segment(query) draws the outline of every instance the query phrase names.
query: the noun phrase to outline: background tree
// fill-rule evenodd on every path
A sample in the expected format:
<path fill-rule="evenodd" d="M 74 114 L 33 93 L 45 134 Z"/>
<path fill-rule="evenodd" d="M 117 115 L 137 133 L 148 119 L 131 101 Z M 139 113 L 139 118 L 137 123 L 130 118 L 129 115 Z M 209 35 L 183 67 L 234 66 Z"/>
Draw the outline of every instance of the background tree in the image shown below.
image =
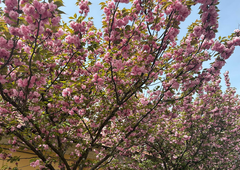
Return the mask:
<path fill-rule="evenodd" d="M 61 0 L 52 1 L 24 0 L 5 0 L 4 19 L 7 26 L 1 27 L 0 48 L 0 92 L 1 96 L 0 115 L 0 132 L 2 136 L 8 137 L 13 151 L 17 149 L 26 149 L 31 150 L 40 158 L 30 163 L 34 167 L 40 166 L 40 169 L 54 169 L 53 164 L 58 163 L 60 168 L 69 170 L 87 166 L 95 169 L 108 166 L 113 169 L 112 160 L 121 161 L 123 154 L 128 160 L 131 155 L 131 149 L 136 149 L 136 145 L 141 143 L 140 148 L 144 148 L 146 144 L 141 142 L 142 136 L 148 132 L 153 146 L 158 131 L 145 131 L 150 127 L 156 129 L 164 123 L 158 118 L 176 107 L 176 112 L 168 115 L 174 118 L 178 117 L 184 122 L 191 120 L 186 109 L 190 106 L 193 95 L 202 91 L 203 87 L 207 87 L 210 81 L 214 87 L 221 69 L 234 50 L 235 46 L 240 44 L 239 32 L 238 30 L 227 38 L 214 39 L 218 28 L 217 17 L 217 0 L 198 0 L 192 1 L 178 0 L 174 1 L 158 0 L 115 0 L 100 3 L 105 14 L 104 15 L 102 31 L 95 28 L 91 19 L 85 20 L 89 10 L 90 1 L 78 1 L 80 16 L 74 15 L 70 24 L 64 23 L 60 25 L 60 16 L 63 12 L 58 9 L 63 5 Z M 201 20 L 198 20 L 189 27 L 187 35 L 177 44 L 177 38 L 180 23 L 191 13 L 191 6 L 201 3 L 200 12 Z M 167 162 L 168 166 L 192 166 L 191 148 L 183 155 L 188 158 L 190 163 L 186 164 Z M 183 124 L 178 124 L 171 118 L 163 129 L 167 132 L 163 137 L 170 140 L 175 140 L 168 131 L 168 125 L 179 126 Z M 195 121 L 194 128 L 184 124 L 190 131 L 198 131 L 206 134 L 210 133 Z M 96 151 L 98 160 L 94 161 L 86 160 L 90 151 Z M 120 3 L 132 4 L 130 9 L 118 9 Z M 202 141 L 202 137 L 184 134 L 193 138 L 199 145 Z M 209 60 L 214 60 L 210 67 L 203 69 L 202 64 Z M 163 148 L 168 151 L 172 146 L 166 143 Z M 219 120 L 214 117 L 206 117 L 203 121 L 210 118 L 214 122 Z M 200 114 L 201 110 L 195 113 L 193 110 L 189 110 L 191 114 Z M 204 106 L 200 103 L 192 106 L 199 107 Z M 203 100 L 201 94 L 196 101 Z M 2 153 L 1 157 L 6 158 L 7 154 Z M 211 105 L 207 109 L 213 107 L 213 98 Z M 69 153 L 71 161 L 66 158 Z M 133 165 L 132 169 L 137 168 L 137 165 Z M 216 89 L 216 96 L 220 93 Z M 181 153 L 179 149 L 177 156 Z M 230 106 L 234 106 L 234 101 Z"/>
<path fill-rule="evenodd" d="M 239 169 L 240 165 L 239 150 L 239 100 L 238 95 L 235 95 L 236 91 L 232 88 L 231 89 L 227 71 L 225 74 L 226 85 L 229 86 L 224 94 L 219 86 L 220 80 L 218 77 L 214 82 L 207 84 L 200 89 L 197 97 L 190 95 L 181 100 L 174 102 L 171 107 L 162 107 L 158 112 L 158 117 L 157 115 L 147 120 L 151 122 L 151 126 L 145 126 L 141 127 L 142 131 L 137 136 L 142 139 L 130 146 L 132 148 L 125 148 L 122 154 L 133 159 L 125 159 L 126 163 L 116 161 L 116 164 L 122 164 L 120 165 L 131 164 L 138 169 L 222 169 Z"/>

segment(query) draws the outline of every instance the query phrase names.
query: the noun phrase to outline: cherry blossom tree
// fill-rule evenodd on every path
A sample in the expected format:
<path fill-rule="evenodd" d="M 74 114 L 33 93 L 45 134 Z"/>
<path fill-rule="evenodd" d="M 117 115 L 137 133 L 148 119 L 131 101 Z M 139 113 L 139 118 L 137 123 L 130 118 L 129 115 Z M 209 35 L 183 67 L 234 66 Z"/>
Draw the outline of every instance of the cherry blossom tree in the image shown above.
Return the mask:
<path fill-rule="evenodd" d="M 239 135 L 240 121 L 239 117 L 240 105 L 240 101 L 237 95 L 235 89 L 230 87 L 228 72 L 224 74 L 228 89 L 223 93 L 219 85 L 221 81 L 219 78 L 212 82 L 207 84 L 199 89 L 197 97 L 190 95 L 181 100 L 174 102 L 170 108 L 165 105 L 155 111 L 160 112 L 153 117 L 149 117 L 145 121 L 151 123 L 151 126 L 143 126 L 136 136 L 141 139 L 134 143 L 131 143 L 131 148 L 126 148 L 120 154 L 126 157 L 130 157 L 133 159 L 126 159 L 118 167 L 122 165 L 129 164 L 133 167 L 139 167 L 136 169 L 203 169 L 239 169 L 240 165 L 239 145 Z M 119 164 L 119 162 L 115 160 L 115 164 Z"/>
<path fill-rule="evenodd" d="M 230 151 L 238 147 L 237 134 L 232 133 L 238 131 L 238 99 L 230 87 L 224 95 L 219 88 L 219 78 L 221 69 L 234 50 L 235 46 L 240 46 L 239 29 L 228 37 L 214 39 L 218 28 L 218 0 L 109 0 L 100 4 L 104 14 L 101 31 L 95 27 L 91 18 L 86 19 L 92 4 L 86 0 L 78 0 L 79 14 L 75 14 L 69 24 L 61 21 L 61 16 L 64 12 L 59 9 L 63 4 L 62 0 L 50 0 L 46 1 L 34 0 L 3 0 L 5 7 L 2 13 L 0 44 L 0 135 L 8 139 L 11 146 L 10 152 L 1 150 L 0 157 L 4 159 L 19 160 L 11 156 L 11 152 L 27 149 L 37 155 L 38 159 L 31 160 L 30 166 L 38 168 L 54 170 L 56 163 L 60 169 L 74 170 L 89 167 L 93 169 L 102 168 L 117 168 L 130 169 L 162 167 L 169 168 L 191 167 L 206 168 L 210 162 L 220 160 L 219 164 L 230 166 L 227 161 L 237 158 L 236 152 Z M 200 19 L 190 25 L 186 36 L 179 43 L 176 39 L 180 31 L 179 25 L 191 14 L 191 6 L 200 4 Z M 87 159 L 90 152 L 95 152 L 97 159 L 92 161 Z M 203 63 L 210 60 L 214 61 L 208 68 L 203 68 Z M 129 4 L 131 9 L 118 8 L 121 3 Z M 229 152 L 222 149 L 225 143 Z M 207 164 L 197 164 L 203 159 Z"/>

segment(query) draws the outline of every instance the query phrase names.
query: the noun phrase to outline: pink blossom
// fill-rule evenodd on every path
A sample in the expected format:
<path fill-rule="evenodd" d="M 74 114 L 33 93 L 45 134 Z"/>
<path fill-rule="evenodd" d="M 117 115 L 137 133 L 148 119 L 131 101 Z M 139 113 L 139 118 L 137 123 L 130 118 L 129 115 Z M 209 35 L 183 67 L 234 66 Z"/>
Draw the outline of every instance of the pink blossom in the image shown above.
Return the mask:
<path fill-rule="evenodd" d="M 40 161 L 38 160 L 34 161 L 36 162 L 31 162 L 30 165 L 31 166 L 34 168 L 35 168 L 40 165 Z"/>
<path fill-rule="evenodd" d="M 239 29 L 235 29 L 234 31 L 235 33 L 239 33 L 240 31 Z"/>
<path fill-rule="evenodd" d="M 36 26 L 34 24 L 30 24 L 29 26 L 28 24 L 28 28 L 33 31 L 34 29 L 35 31 Z"/>
<path fill-rule="evenodd" d="M 79 3 L 79 10 L 80 8 L 79 12 L 80 14 L 84 14 L 84 16 L 88 16 L 87 15 L 89 11 L 88 0 L 82 1 L 84 0 L 81 0 Z"/>
<path fill-rule="evenodd" d="M 88 35 L 90 36 L 96 34 L 92 31 L 88 32 Z"/>
<path fill-rule="evenodd" d="M 9 14 L 9 15 L 12 19 L 17 20 L 17 19 L 19 15 L 16 11 L 11 10 Z"/>
<path fill-rule="evenodd" d="M 177 89 L 179 88 L 179 83 L 175 81 L 172 85 L 172 88 Z"/>
<path fill-rule="evenodd" d="M 5 78 L 5 76 L 1 75 L 0 76 L 0 83 L 2 84 L 6 84 L 4 83 L 8 82 Z"/>
<path fill-rule="evenodd" d="M 74 96 L 74 100 L 76 103 L 80 103 L 80 100 L 78 96 Z"/>
<path fill-rule="evenodd" d="M 29 24 L 33 24 L 33 20 L 31 16 L 27 15 L 26 17 L 25 15 L 25 19 Z M 22 24 L 21 26 L 23 26 Z"/>
<path fill-rule="evenodd" d="M 0 37 L 0 46 L 4 46 L 7 42 L 7 41 L 4 37 Z"/>
<path fill-rule="evenodd" d="M 72 91 L 70 88 L 67 88 L 62 91 L 62 95 L 63 97 L 70 96 Z"/>
<path fill-rule="evenodd" d="M 64 130 L 63 132 L 63 129 L 58 129 L 58 132 L 61 134 L 63 134 Z"/>
<path fill-rule="evenodd" d="M 5 4 L 7 7 L 7 8 L 11 10 L 12 9 L 16 6 L 17 6 L 18 3 L 17 0 L 5 0 Z"/>
<path fill-rule="evenodd" d="M 79 143 L 74 147 L 80 147 L 81 145 Z"/>
<path fill-rule="evenodd" d="M 34 0 L 33 3 L 33 5 L 39 12 L 42 5 L 38 0 Z"/>
<path fill-rule="evenodd" d="M 51 19 L 51 21 L 53 26 L 57 26 L 59 23 L 61 18 L 58 16 Z"/>
<path fill-rule="evenodd" d="M 86 85 L 82 85 L 82 89 L 86 89 Z"/>
<path fill-rule="evenodd" d="M 16 89 L 12 89 L 13 95 L 11 95 L 15 97 L 18 96 L 18 91 Z"/>
<path fill-rule="evenodd" d="M 153 143 L 155 139 L 155 137 L 151 137 L 147 140 L 152 143 Z"/>
<path fill-rule="evenodd" d="M 57 5 L 52 2 L 50 3 L 49 4 L 49 9 L 51 12 L 55 10 L 57 7 Z"/>

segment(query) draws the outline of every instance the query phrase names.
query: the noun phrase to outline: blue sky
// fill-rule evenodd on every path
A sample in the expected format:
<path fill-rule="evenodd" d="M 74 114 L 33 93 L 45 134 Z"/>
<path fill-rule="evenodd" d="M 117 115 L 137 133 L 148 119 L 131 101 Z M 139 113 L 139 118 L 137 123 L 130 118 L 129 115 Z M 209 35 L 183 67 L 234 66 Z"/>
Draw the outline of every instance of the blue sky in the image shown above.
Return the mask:
<path fill-rule="evenodd" d="M 240 30 L 240 0 L 218 0 L 221 2 L 218 6 L 219 10 L 220 10 L 219 15 L 220 19 L 219 20 L 219 30 L 217 34 L 217 38 L 219 36 L 226 36 L 230 35 L 233 31 L 239 27 Z M 226 65 L 223 67 L 222 72 L 229 71 L 231 86 L 237 88 L 237 93 L 240 94 L 240 47 L 236 47 L 234 53 L 227 61 Z M 89 0 L 93 3 L 90 7 L 90 12 L 88 16 L 90 17 L 94 17 L 94 23 L 97 28 L 101 28 L 102 14 L 104 13 L 100 10 L 100 6 L 99 3 L 103 1 L 97 0 Z M 190 16 L 187 18 L 185 22 L 181 24 L 181 30 L 179 36 L 179 38 L 183 37 L 186 34 L 188 26 L 197 19 L 199 18 L 198 11 L 198 7 L 200 6 L 196 6 L 192 8 L 192 12 Z M 76 0 L 66 0 L 64 1 L 65 7 L 61 8 L 67 13 L 63 16 L 63 20 L 67 21 L 69 17 L 74 15 L 74 13 L 78 13 L 78 8 L 75 4 Z M 222 83 L 223 89 L 225 89 L 225 85 L 223 80 Z M 203 65 L 208 67 L 208 64 Z"/>

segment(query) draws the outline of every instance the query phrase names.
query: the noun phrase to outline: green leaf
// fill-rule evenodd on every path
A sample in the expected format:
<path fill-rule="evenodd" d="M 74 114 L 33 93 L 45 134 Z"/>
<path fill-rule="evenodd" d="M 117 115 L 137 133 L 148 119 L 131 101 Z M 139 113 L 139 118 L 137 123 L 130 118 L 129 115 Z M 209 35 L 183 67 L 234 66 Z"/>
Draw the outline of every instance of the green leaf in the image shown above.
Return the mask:
<path fill-rule="evenodd" d="M 32 158 L 32 160 L 31 158 L 29 162 L 31 163 L 36 161 L 36 158 Z"/>
<path fill-rule="evenodd" d="M 20 156 L 12 156 L 14 157 L 10 157 L 9 161 L 8 159 L 7 161 L 11 163 L 18 161 L 20 161 Z"/>
<path fill-rule="evenodd" d="M 57 14 L 66 14 L 66 13 L 58 9 L 55 10 L 59 13 Z"/>
<path fill-rule="evenodd" d="M 18 17 L 19 20 L 25 20 L 25 18 L 23 17 Z"/>
<path fill-rule="evenodd" d="M 128 24 L 125 28 L 126 31 L 129 31 L 131 28 L 130 24 L 129 26 Z"/>
<path fill-rule="evenodd" d="M 87 44 L 85 42 L 81 42 L 81 45 L 84 46 Z"/>
<path fill-rule="evenodd" d="M 196 3 L 192 1 L 188 1 L 187 0 L 186 5 L 195 5 Z"/>
<path fill-rule="evenodd" d="M 26 69 L 24 66 L 20 66 L 18 69 L 19 72 L 25 72 L 25 68 Z"/>
<path fill-rule="evenodd" d="M 6 66 L 2 68 L 0 73 L 3 75 L 6 75 L 8 70 L 8 68 Z"/>
<path fill-rule="evenodd" d="M 57 5 L 57 7 L 65 6 L 64 5 L 62 0 L 58 0 L 53 3 L 56 5 Z"/>
<path fill-rule="evenodd" d="M 94 48 L 92 46 L 88 46 L 88 50 L 94 52 Z"/>
<path fill-rule="evenodd" d="M 77 23 L 80 23 L 87 17 L 83 16 L 79 16 L 77 20 Z"/>
<path fill-rule="evenodd" d="M 102 2 L 98 4 L 101 5 L 101 6 L 106 4 L 104 3 L 106 2 Z"/>
<path fill-rule="evenodd" d="M 47 52 L 46 58 L 48 58 L 54 55 L 52 54 L 54 53 L 49 52 L 48 54 Z"/>
<path fill-rule="evenodd" d="M 162 9 L 166 9 L 168 6 L 172 4 L 172 2 L 167 2 Z"/>
<path fill-rule="evenodd" d="M 39 54 L 37 54 L 34 58 L 33 56 L 33 60 L 34 62 L 38 60 L 38 61 L 42 61 L 42 56 Z"/>
<path fill-rule="evenodd" d="M 21 55 L 21 53 L 14 52 L 13 55 Z"/>
<path fill-rule="evenodd" d="M 101 8 L 101 10 L 105 7 L 108 5 L 102 5 Z"/>
<path fill-rule="evenodd" d="M 93 20 L 94 18 L 93 17 L 89 17 L 88 20 L 89 21 Z"/>
<path fill-rule="evenodd" d="M 191 45 L 194 45 L 198 43 L 196 40 L 192 40 L 194 41 L 191 41 Z"/>
<path fill-rule="evenodd" d="M 4 30 L 4 34 L 8 40 L 9 39 L 11 38 L 11 34 L 9 32 L 5 31 Z"/>
<path fill-rule="evenodd" d="M 115 28 L 115 31 L 120 32 L 122 31 L 118 28 Z"/>

